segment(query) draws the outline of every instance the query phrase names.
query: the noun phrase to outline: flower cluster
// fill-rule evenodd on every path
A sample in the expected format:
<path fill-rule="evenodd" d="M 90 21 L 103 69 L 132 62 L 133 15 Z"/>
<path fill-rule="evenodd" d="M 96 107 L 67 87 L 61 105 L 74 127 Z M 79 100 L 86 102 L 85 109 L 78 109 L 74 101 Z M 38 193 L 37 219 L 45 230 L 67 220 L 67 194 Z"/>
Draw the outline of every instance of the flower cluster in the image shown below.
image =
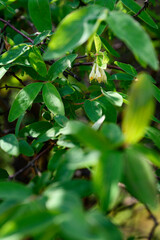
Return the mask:
<path fill-rule="evenodd" d="M 92 70 L 89 76 L 90 82 L 94 79 L 98 81 L 99 83 L 104 82 L 108 81 L 107 80 L 107 77 L 103 68 L 99 67 L 97 63 L 94 63 L 92 69 Z"/>

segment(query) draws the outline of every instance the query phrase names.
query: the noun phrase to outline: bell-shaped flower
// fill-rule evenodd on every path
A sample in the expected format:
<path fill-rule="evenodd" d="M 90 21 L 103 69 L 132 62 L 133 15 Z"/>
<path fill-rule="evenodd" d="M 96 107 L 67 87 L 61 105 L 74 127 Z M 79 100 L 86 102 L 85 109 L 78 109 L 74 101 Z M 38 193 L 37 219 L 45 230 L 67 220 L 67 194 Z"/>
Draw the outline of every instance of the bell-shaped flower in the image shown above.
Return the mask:
<path fill-rule="evenodd" d="M 99 67 L 97 63 L 94 63 L 90 74 L 89 76 L 90 82 L 94 79 L 98 81 L 99 83 L 104 82 L 108 81 L 107 80 L 107 78 L 105 72 L 103 68 Z"/>

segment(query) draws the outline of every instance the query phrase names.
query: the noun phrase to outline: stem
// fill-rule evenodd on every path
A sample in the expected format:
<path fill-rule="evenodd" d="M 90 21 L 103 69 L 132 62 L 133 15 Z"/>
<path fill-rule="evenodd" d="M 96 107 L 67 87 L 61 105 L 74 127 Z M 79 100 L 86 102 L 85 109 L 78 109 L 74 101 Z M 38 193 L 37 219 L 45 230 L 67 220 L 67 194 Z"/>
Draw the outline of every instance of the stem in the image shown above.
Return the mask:
<path fill-rule="evenodd" d="M 5 85 L 5 86 L 0 87 L 0 91 L 2 89 L 7 89 L 5 90 L 12 89 L 23 89 L 21 87 L 11 86 L 10 86 L 6 84 Z"/>
<path fill-rule="evenodd" d="M 15 31 L 21 35 L 25 38 L 30 42 L 31 42 L 33 45 L 34 41 L 26 35 L 20 31 L 7 21 L 1 18 L 0 17 L 0 21 L 7 25 Z"/>
<path fill-rule="evenodd" d="M 10 176 L 9 177 L 10 180 L 14 179 L 16 177 L 20 174 L 22 173 L 30 167 L 32 167 L 34 164 L 38 159 L 52 148 L 53 144 L 52 144 L 47 147 L 49 148 L 47 148 L 41 152 L 34 158 L 33 159 L 32 161 L 28 162 L 28 164 L 24 167 L 19 170 L 14 174 Z"/>
<path fill-rule="evenodd" d="M 89 101 L 93 101 L 98 99 L 104 95 L 102 94 L 100 94 L 100 95 L 92 99 L 88 99 Z M 83 105 L 85 103 L 83 102 L 79 103 L 73 103 L 73 105 Z"/>
<path fill-rule="evenodd" d="M 145 0 L 144 3 L 143 7 L 134 15 L 132 16 L 135 17 L 136 17 L 141 14 L 141 12 L 145 10 L 147 7 L 148 9 L 149 4 L 149 0 Z"/>

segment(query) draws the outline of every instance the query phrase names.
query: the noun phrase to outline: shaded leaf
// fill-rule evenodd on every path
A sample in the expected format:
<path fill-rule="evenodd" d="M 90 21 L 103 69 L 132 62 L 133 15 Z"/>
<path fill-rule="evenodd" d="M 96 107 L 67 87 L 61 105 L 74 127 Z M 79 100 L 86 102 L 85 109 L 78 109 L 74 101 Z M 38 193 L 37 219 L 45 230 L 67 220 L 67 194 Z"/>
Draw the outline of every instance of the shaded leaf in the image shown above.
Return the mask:
<path fill-rule="evenodd" d="M 120 39 L 131 49 L 133 53 L 143 61 L 153 68 L 154 70 L 158 70 L 158 60 L 154 49 L 151 41 L 149 37 L 140 24 L 136 21 L 130 16 L 121 12 L 115 11 L 111 11 L 113 12 L 110 12 L 107 18 L 107 22 L 108 22 L 110 28 L 116 36 Z"/>
<path fill-rule="evenodd" d="M 42 31 L 47 30 L 52 30 L 51 14 L 49 6 L 49 1 L 47 0 L 29 0 L 28 3 L 29 14 L 34 24 L 38 30 L 42 32 Z"/>
<path fill-rule="evenodd" d="M 36 83 L 32 83 L 26 86 L 21 90 L 19 92 L 15 98 L 15 99 L 10 110 L 9 114 L 8 121 L 11 122 L 17 119 L 20 115 L 24 113 L 27 109 L 33 102 L 36 97 L 41 89 L 43 83 L 38 82 Z"/>

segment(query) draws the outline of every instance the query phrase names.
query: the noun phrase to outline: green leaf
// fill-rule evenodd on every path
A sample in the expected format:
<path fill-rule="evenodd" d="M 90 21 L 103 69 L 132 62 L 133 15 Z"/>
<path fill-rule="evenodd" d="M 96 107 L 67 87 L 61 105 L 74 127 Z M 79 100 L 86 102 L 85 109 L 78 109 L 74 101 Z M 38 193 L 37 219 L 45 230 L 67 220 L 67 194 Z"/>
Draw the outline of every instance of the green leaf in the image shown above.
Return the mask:
<path fill-rule="evenodd" d="M 37 138 L 38 136 L 43 134 L 48 130 L 54 126 L 51 123 L 43 121 L 38 121 L 40 122 L 35 122 L 31 124 L 26 126 L 20 131 L 19 136 L 21 137 L 25 137 L 30 136 L 34 138 Z"/>
<path fill-rule="evenodd" d="M 152 140 L 156 146 L 160 149 L 160 130 L 153 127 L 149 127 L 147 128 L 146 137 Z"/>
<path fill-rule="evenodd" d="M 105 211 L 112 207 L 117 199 L 119 191 L 118 183 L 121 179 L 122 173 L 123 168 L 122 153 L 118 152 L 119 151 L 116 151 L 112 152 L 107 152 L 103 153 L 101 158 L 100 158 L 93 175 L 93 179 L 96 193 L 98 195 L 100 202 L 101 209 Z"/>
<path fill-rule="evenodd" d="M 49 6 L 49 1 L 47 0 L 29 0 L 28 3 L 29 14 L 33 22 L 37 29 L 41 32 L 45 30 L 52 30 L 51 14 Z"/>
<path fill-rule="evenodd" d="M 32 83 L 26 86 L 20 91 L 19 92 L 15 98 L 15 99 L 10 110 L 9 114 L 8 121 L 11 122 L 17 119 L 20 115 L 24 113 L 30 105 L 31 105 L 38 94 L 42 87 L 43 83 L 38 82 L 36 83 Z"/>
<path fill-rule="evenodd" d="M 96 34 L 94 36 L 94 41 L 96 50 L 96 54 L 97 52 L 98 54 L 101 49 L 101 41 L 100 37 Z"/>
<path fill-rule="evenodd" d="M 86 146 L 90 147 L 90 148 L 104 151 L 105 150 L 112 147 L 108 142 L 104 136 L 102 136 L 102 134 L 97 132 L 88 126 L 81 122 L 75 121 L 69 121 L 67 124 L 60 132 L 65 135 L 72 135 L 74 136 L 81 142 Z"/>
<path fill-rule="evenodd" d="M 114 63 L 127 73 L 135 77 L 137 74 L 137 72 L 133 66 L 129 64 L 122 63 L 117 61 L 114 62 Z"/>
<path fill-rule="evenodd" d="M 110 28 L 116 36 L 120 39 L 131 49 L 134 54 L 146 63 L 155 70 L 159 70 L 158 69 L 159 66 L 157 57 L 151 41 L 149 37 L 140 24 L 136 21 L 130 16 L 121 12 L 115 11 L 111 11 L 113 12 L 110 12 L 107 18 L 107 22 L 108 22 Z"/>
<path fill-rule="evenodd" d="M 153 93 L 156 100 L 160 103 L 160 90 L 157 86 L 153 85 L 154 93 Z"/>
<path fill-rule="evenodd" d="M 50 83 L 46 83 L 43 87 L 42 92 L 44 102 L 49 110 L 54 114 L 56 115 L 57 114 L 65 115 L 65 112 L 63 103 L 60 95 L 58 91 L 55 86 Z"/>
<path fill-rule="evenodd" d="M 68 117 L 67 119 L 64 115 L 60 115 L 58 114 L 54 116 L 54 119 L 59 126 L 64 127 L 68 121 Z"/>
<path fill-rule="evenodd" d="M 95 236 L 95 239 L 97 240 L 101 239 L 104 240 L 121 240 L 123 239 L 122 235 L 117 226 L 116 226 L 103 214 L 96 209 L 97 210 L 93 209 L 95 210 L 89 211 L 87 213 L 87 221 L 90 225 L 92 229 L 93 233 L 94 237 L 92 238 L 93 240 Z"/>
<path fill-rule="evenodd" d="M 84 103 L 84 108 L 86 113 L 88 117 L 92 122 L 96 122 L 102 115 L 102 110 L 101 106 L 98 102 L 94 101 L 86 100 Z"/>
<path fill-rule="evenodd" d="M 102 42 L 103 46 L 107 52 L 108 52 L 112 55 L 116 57 L 120 57 L 119 53 L 113 48 L 112 47 L 107 41 L 107 40 L 102 37 L 100 37 L 100 38 Z"/>
<path fill-rule="evenodd" d="M 4 169 L 0 168 L 0 181 L 6 179 L 8 179 L 9 175 L 7 171 Z"/>
<path fill-rule="evenodd" d="M 64 157 L 67 163 L 67 168 L 73 170 L 87 168 L 95 166 L 99 158 L 100 153 L 97 151 L 93 151 L 85 153 L 82 149 L 78 147 L 75 147 L 70 149 L 66 152 L 65 157 Z M 76 155 L 76 159 L 75 157 Z"/>
<path fill-rule="evenodd" d="M 29 157 L 34 155 L 34 151 L 32 147 L 28 144 L 28 142 L 24 140 L 20 140 L 19 143 L 20 154 L 21 153 L 25 155 L 25 156 L 29 156 Z"/>
<path fill-rule="evenodd" d="M 1 67 L 0 70 L 0 79 L 2 79 L 2 78 L 8 70 L 10 66 L 3 66 L 5 67 Z"/>
<path fill-rule="evenodd" d="M 9 50 L 4 53 L 0 56 L 0 66 L 5 65 L 6 65 L 13 62 L 15 60 L 20 56 L 23 54 L 28 50 L 29 50 L 30 46 L 26 44 L 22 43 L 24 44 L 20 44 L 13 47 Z"/>
<path fill-rule="evenodd" d="M 77 56 L 77 54 L 71 54 L 69 55 L 64 57 L 58 60 L 54 63 L 53 63 L 48 72 L 48 74 L 47 79 L 51 81 L 55 80 L 59 75 L 59 74 L 63 72 L 66 68 L 71 67 L 71 63 L 74 61 Z"/>
<path fill-rule="evenodd" d="M 17 139 L 14 134 L 9 134 L 7 135 L 6 135 L 0 139 L 0 146 L 2 149 L 4 151 L 11 155 L 16 156 L 20 155 L 19 154 L 19 144 Z"/>
<path fill-rule="evenodd" d="M 108 1 L 104 0 L 95 0 L 94 3 L 98 5 L 100 5 L 107 8 L 112 11 L 114 8 L 114 6 L 116 2 L 116 0 L 106 0 Z"/>
<path fill-rule="evenodd" d="M 106 9 L 105 9 L 100 6 L 94 5 L 89 5 L 91 6 L 84 7 L 72 12 L 63 19 L 59 25 L 55 33 L 54 33 L 48 46 L 48 50 L 47 51 L 44 55 L 45 60 L 56 58 L 63 56 L 66 52 L 74 49 L 88 40 L 91 35 L 96 31 L 101 21 L 105 19 L 107 13 Z"/>
<path fill-rule="evenodd" d="M 102 97 L 96 100 L 101 104 L 101 105 L 103 109 L 103 113 L 105 114 L 105 120 L 109 122 L 116 122 L 117 120 L 117 113 L 116 109 L 113 104 L 112 105 L 104 95 L 103 97 Z"/>
<path fill-rule="evenodd" d="M 20 214 L 15 217 L 11 220 L 10 219 L 2 226 L 0 235 L 0 239 L 2 239 L 6 240 L 10 238 L 19 240 L 23 238 L 23 236 L 33 235 L 41 233 L 46 230 L 49 226 L 53 226 L 54 219 L 54 215 L 42 209 L 43 210 L 37 211 L 29 211 L 24 213 L 26 214 Z"/>
<path fill-rule="evenodd" d="M 115 80 L 126 81 L 130 81 L 130 82 L 135 78 L 133 76 L 128 74 L 122 73 L 119 73 L 111 75 L 109 79 L 107 80 L 110 81 Z"/>
<path fill-rule="evenodd" d="M 143 10 L 143 11 L 137 16 L 149 25 L 154 28 L 158 29 L 158 27 L 156 23 L 155 23 L 147 12 Z M 138 13 L 141 8 L 141 6 L 137 4 L 137 3 L 132 0 L 121 0 L 125 6 L 131 10 L 132 12 L 136 14 L 137 13 Z"/>
<path fill-rule="evenodd" d="M 47 38 L 49 35 L 50 37 L 51 31 L 49 30 L 45 30 L 37 36 L 34 40 L 34 45 L 37 45 Z"/>
<path fill-rule="evenodd" d="M 122 145 L 124 141 L 124 137 L 122 132 L 120 128 L 117 124 L 113 123 L 104 123 L 101 129 L 101 132 L 113 146 L 118 147 L 116 146 L 120 146 Z"/>
<path fill-rule="evenodd" d="M 142 73 L 138 75 L 138 81 L 134 82 L 131 88 L 129 99 L 129 104 L 126 108 L 124 112 L 124 115 L 122 123 L 122 127 L 125 137 L 125 141 L 130 144 L 134 144 L 142 139 L 145 133 L 147 125 L 148 126 L 152 116 L 154 110 L 153 93 L 153 87 L 150 76 L 146 73 Z"/>
<path fill-rule="evenodd" d="M 34 70 L 40 74 L 40 75 L 44 77 L 45 76 L 47 75 L 47 70 L 45 62 L 44 62 L 40 52 L 38 48 L 34 46 L 33 46 L 31 50 L 30 49 L 29 57 L 29 61 Z"/>
<path fill-rule="evenodd" d="M 124 182 L 129 192 L 140 201 L 145 204 L 150 206 L 151 207 L 155 207 L 156 205 L 156 184 L 153 170 L 150 165 L 147 161 L 148 159 L 140 152 L 133 148 L 130 148 L 126 150 L 125 155 L 125 165 L 124 163 L 125 168 L 124 170 L 125 178 Z"/>
<path fill-rule="evenodd" d="M 11 200 L 11 199 L 22 201 L 20 200 L 27 199 L 31 194 L 31 189 L 30 189 L 23 185 L 19 183 L 13 182 L 4 182 L 0 181 L 0 199 L 7 199 Z"/>
<path fill-rule="evenodd" d="M 121 95 L 119 93 L 111 91 L 106 91 L 108 92 L 104 91 L 101 87 L 101 91 L 103 94 L 107 99 L 110 103 L 118 107 L 121 107 L 123 103 L 123 99 Z"/>

